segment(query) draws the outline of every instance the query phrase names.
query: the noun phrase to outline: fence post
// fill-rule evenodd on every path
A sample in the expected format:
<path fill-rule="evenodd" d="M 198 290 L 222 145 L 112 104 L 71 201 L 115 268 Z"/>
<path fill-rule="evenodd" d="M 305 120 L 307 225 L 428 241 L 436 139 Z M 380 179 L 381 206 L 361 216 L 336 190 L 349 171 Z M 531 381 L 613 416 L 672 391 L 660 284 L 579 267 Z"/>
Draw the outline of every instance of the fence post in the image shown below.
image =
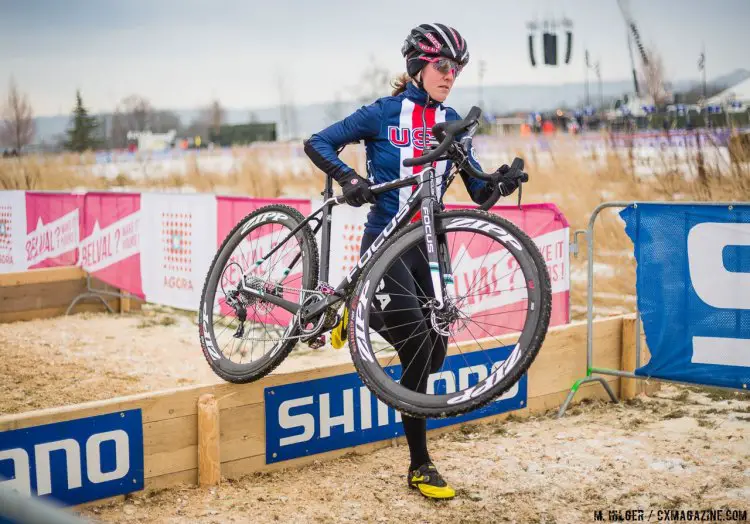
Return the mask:
<path fill-rule="evenodd" d="M 221 478 L 220 455 L 220 430 L 218 402 L 212 393 L 199 396 L 198 405 L 198 467 L 199 487 L 210 486 L 218 484 Z"/>
<path fill-rule="evenodd" d="M 130 298 L 127 291 L 122 289 L 118 291 L 124 295 L 119 298 L 119 310 L 120 314 L 126 313 L 130 312 L 131 306 Z"/>
<path fill-rule="evenodd" d="M 640 363 L 636 364 L 636 314 L 623 318 L 622 335 L 622 345 L 621 370 L 628 372 L 634 372 L 636 368 L 644 365 L 650 359 L 650 354 L 644 340 L 645 336 L 642 329 L 639 331 L 641 339 L 641 348 Z M 645 393 L 649 395 L 660 389 L 660 383 L 655 381 L 647 382 L 645 377 L 636 379 L 635 378 L 621 377 L 620 398 L 622 400 L 633 398 L 641 393 Z"/>
<path fill-rule="evenodd" d="M 621 370 L 628 372 L 633 372 L 636 368 L 636 359 L 635 316 L 623 317 L 622 332 Z M 623 400 L 634 398 L 639 392 L 639 379 L 621 377 L 620 384 L 620 399 Z"/>

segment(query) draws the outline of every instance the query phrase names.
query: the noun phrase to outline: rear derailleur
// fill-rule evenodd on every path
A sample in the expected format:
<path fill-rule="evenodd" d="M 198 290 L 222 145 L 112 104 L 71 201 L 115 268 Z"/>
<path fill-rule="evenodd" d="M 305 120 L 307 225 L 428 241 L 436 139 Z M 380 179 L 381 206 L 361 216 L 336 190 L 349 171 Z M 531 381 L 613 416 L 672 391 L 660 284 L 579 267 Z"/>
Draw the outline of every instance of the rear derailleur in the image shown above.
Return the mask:
<path fill-rule="evenodd" d="M 283 294 L 283 287 L 279 284 L 275 284 L 250 275 L 245 275 L 239 282 L 237 288 L 232 289 L 225 293 L 225 303 L 234 310 L 240 323 L 232 337 L 240 339 L 243 338 L 245 331 L 244 324 L 247 318 L 247 308 L 251 306 L 255 306 L 256 312 L 267 312 L 274 306 L 269 302 L 259 297 L 270 295 L 282 298 Z"/>

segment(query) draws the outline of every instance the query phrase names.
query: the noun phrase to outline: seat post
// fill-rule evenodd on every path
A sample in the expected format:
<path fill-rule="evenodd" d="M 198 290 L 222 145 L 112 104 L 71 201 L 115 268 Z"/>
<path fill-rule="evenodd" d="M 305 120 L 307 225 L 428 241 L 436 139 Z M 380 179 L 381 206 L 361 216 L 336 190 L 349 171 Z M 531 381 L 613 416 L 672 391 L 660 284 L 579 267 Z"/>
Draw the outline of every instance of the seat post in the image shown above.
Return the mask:
<path fill-rule="evenodd" d="M 324 205 L 322 221 L 321 243 L 319 271 L 319 280 L 328 283 L 330 267 L 330 240 L 332 224 L 332 204 Z M 332 183 L 333 179 L 330 175 L 326 174 L 325 185 L 324 190 L 321 194 L 325 203 L 327 201 L 333 197 L 333 187 Z"/>

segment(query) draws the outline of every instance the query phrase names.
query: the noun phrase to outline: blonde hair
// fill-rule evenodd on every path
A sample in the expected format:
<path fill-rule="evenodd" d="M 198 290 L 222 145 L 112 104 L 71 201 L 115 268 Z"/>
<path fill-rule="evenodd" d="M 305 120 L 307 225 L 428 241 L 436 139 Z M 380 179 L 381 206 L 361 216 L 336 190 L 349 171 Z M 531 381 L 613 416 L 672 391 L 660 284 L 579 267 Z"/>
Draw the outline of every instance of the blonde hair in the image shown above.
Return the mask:
<path fill-rule="evenodd" d="M 391 81 L 391 86 L 394 88 L 391 96 L 396 96 L 400 94 L 405 91 L 408 83 L 412 81 L 412 79 L 407 73 L 403 73 Z"/>

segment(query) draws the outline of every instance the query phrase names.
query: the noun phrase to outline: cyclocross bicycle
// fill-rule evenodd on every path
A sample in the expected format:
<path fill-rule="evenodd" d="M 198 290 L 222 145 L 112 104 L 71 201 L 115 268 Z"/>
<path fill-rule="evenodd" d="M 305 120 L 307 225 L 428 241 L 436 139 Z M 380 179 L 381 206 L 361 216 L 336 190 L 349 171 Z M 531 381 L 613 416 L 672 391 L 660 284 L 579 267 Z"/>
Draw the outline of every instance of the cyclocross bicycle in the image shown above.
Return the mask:
<path fill-rule="evenodd" d="M 434 162 L 450 159 L 453 167 L 444 182 L 449 186 L 459 169 L 485 181 L 498 182 L 513 177 L 519 181 L 519 206 L 522 183 L 529 180 L 518 157 L 504 175 L 478 172 L 469 161 L 473 136 L 479 125 L 480 110 L 475 106 L 463 120 L 436 124 L 432 129 L 434 138 L 421 156 L 403 161 L 404 166 L 427 165 L 415 175 L 370 187 L 375 195 L 409 186 L 416 187 L 391 221 L 336 288 L 328 283 L 329 275 L 332 208 L 345 202 L 342 196 L 333 196 L 331 177 L 326 177 L 323 206 L 306 218 L 293 207 L 274 204 L 259 208 L 242 219 L 230 232 L 215 255 L 204 284 L 199 313 L 199 336 L 204 355 L 215 373 L 228 382 L 243 383 L 259 380 L 277 367 L 300 341 L 316 348 L 324 344 L 326 333 L 347 333 L 352 360 L 363 382 L 384 403 L 411 416 L 437 418 L 453 416 L 485 406 L 507 392 L 531 366 L 547 333 L 551 309 L 551 287 L 546 265 L 535 243 L 522 230 L 508 220 L 487 212 L 501 195 L 497 184 L 491 197 L 477 209 L 445 211 Z M 400 362 L 397 349 L 388 340 L 388 327 L 378 323 L 394 296 L 382 294 L 391 268 L 403 263 L 407 255 L 422 261 L 417 265 L 428 271 L 432 289 L 417 289 L 408 281 L 394 282 L 418 300 L 419 311 L 402 311 L 404 319 L 422 318 L 408 337 L 420 342 L 440 337 L 448 354 L 439 370 L 421 370 L 430 376 L 425 394 L 401 386 L 399 378 L 413 362 Z M 316 235 L 321 230 L 322 248 L 319 256 Z M 502 360 L 497 357 L 497 347 L 507 348 Z M 420 212 L 420 220 L 409 220 Z"/>

